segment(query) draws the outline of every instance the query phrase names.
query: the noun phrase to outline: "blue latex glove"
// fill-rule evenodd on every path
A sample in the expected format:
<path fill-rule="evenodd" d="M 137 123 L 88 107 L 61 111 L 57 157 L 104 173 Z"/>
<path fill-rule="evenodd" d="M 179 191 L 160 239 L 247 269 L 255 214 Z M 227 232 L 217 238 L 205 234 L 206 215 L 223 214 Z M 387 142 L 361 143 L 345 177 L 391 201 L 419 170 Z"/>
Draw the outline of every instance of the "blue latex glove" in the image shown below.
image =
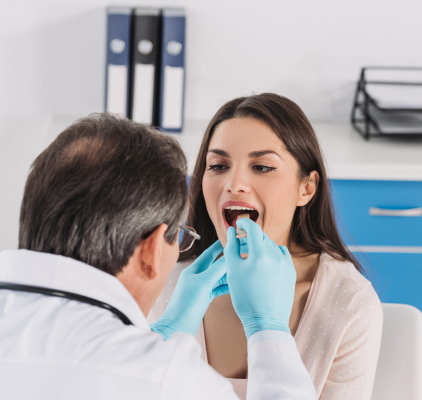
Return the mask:
<path fill-rule="evenodd" d="M 240 238 L 238 239 L 240 244 L 240 254 L 248 254 L 249 251 L 248 250 L 247 237 L 243 238 Z"/>
<path fill-rule="evenodd" d="M 170 338 L 173 333 L 178 332 L 182 332 L 195 335 L 209 305 L 215 297 L 229 293 L 226 277 L 226 265 L 223 257 L 215 261 L 216 257 L 223 252 L 223 247 L 218 240 L 206 250 L 188 267 L 180 274 L 177 284 L 167 307 L 160 320 L 151 325 L 151 329 L 160 334 L 166 339 Z"/>
<path fill-rule="evenodd" d="M 236 237 L 236 232 L 233 226 L 229 228 L 227 234 L 227 243 L 224 252 L 227 268 L 227 279 L 234 308 L 243 325 L 247 338 L 257 332 L 264 330 L 278 330 L 290 332 L 289 321 L 293 303 L 296 279 L 296 272 L 289 252 L 285 246 L 279 246 L 262 231 L 259 225 L 247 218 L 236 221 L 237 226 L 247 233 L 248 258 L 244 259 L 240 258 L 241 248 L 244 248 Z"/>

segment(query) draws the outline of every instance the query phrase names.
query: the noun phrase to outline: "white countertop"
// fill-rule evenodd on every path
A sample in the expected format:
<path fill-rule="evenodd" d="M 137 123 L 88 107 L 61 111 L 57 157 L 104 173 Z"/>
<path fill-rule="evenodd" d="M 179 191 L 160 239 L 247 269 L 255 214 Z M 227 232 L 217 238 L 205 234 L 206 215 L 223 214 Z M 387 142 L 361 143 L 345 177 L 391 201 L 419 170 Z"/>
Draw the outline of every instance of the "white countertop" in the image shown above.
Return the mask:
<path fill-rule="evenodd" d="M 314 123 L 315 130 L 325 157 L 328 175 L 332 179 L 390 180 L 413 180 L 422 181 L 422 137 L 409 140 L 397 139 L 385 137 L 372 137 L 366 141 L 350 124 L 332 123 Z"/>

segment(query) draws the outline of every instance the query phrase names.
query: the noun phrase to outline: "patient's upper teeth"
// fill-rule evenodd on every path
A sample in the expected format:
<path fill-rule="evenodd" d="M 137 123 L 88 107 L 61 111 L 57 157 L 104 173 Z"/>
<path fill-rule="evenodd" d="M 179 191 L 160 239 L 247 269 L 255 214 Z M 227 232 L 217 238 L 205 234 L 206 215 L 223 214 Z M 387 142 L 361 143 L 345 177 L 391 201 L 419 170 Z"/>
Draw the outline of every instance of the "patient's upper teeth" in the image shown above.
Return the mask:
<path fill-rule="evenodd" d="M 240 206 L 228 206 L 230 207 L 225 207 L 225 209 L 234 210 L 248 210 L 252 211 L 254 210 L 253 208 L 249 208 Z"/>

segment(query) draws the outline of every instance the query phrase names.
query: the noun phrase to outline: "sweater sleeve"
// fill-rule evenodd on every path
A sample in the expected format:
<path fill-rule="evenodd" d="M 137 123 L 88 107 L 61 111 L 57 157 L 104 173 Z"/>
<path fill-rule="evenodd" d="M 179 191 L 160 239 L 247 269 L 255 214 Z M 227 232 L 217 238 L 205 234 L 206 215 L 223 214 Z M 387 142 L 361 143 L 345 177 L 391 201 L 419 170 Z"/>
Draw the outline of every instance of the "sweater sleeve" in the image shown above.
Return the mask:
<path fill-rule="evenodd" d="M 320 399 L 329 400 L 347 399 L 360 400 L 370 400 L 375 376 L 381 340 L 383 315 L 380 300 L 368 281 L 354 297 L 347 310 L 348 318 L 348 324 L 345 330 L 321 394 Z"/>

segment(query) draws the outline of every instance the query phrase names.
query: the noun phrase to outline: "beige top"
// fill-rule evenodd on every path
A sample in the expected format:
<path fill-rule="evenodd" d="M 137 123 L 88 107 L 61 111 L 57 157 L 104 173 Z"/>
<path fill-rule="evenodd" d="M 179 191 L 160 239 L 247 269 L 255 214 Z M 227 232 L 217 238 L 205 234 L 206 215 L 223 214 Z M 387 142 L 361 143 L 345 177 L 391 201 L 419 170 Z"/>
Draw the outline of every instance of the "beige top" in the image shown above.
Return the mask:
<path fill-rule="evenodd" d="M 337 399 L 370 400 L 380 346 L 382 327 L 382 305 L 370 282 L 361 275 L 351 263 L 337 261 L 324 252 L 320 257 L 320 263 L 309 293 L 307 301 L 296 333 L 294 337 L 301 357 L 314 383 L 319 399 Z M 180 273 L 189 263 L 178 263 L 173 271 L 165 288 L 148 317 L 149 322 L 155 322 L 165 309 Z M 238 396 L 242 399 L 246 399 L 247 379 L 230 379 Z M 196 336 L 203 349 L 203 358 L 207 360 L 203 323 Z"/>

